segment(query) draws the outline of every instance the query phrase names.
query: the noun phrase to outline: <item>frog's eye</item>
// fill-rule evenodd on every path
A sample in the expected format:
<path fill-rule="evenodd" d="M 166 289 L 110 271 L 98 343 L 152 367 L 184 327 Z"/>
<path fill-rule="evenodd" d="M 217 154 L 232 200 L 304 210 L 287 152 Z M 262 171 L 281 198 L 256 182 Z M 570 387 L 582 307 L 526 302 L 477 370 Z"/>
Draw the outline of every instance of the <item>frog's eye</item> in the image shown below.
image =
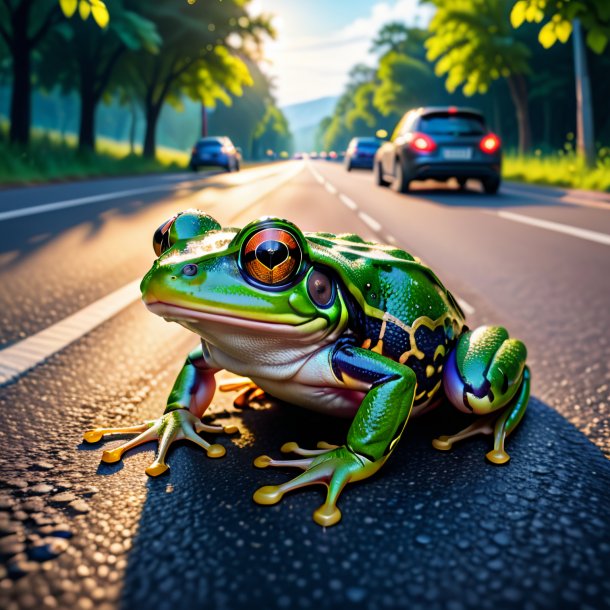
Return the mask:
<path fill-rule="evenodd" d="M 155 232 L 153 238 L 153 247 L 156 255 L 159 256 L 171 246 L 169 239 L 170 235 L 170 228 L 178 216 L 178 214 L 176 214 L 160 226 Z"/>
<path fill-rule="evenodd" d="M 334 285 L 331 279 L 324 273 L 318 269 L 314 269 L 309 276 L 307 280 L 307 288 L 310 297 L 315 304 L 321 307 L 327 307 L 332 304 L 335 294 Z"/>
<path fill-rule="evenodd" d="M 277 287 L 285 285 L 291 281 L 298 273 L 301 265 L 302 253 L 299 243 L 293 235 L 285 229 L 268 227 L 261 229 L 247 238 L 242 246 L 241 257 L 241 265 L 244 272 L 254 282 Z"/>

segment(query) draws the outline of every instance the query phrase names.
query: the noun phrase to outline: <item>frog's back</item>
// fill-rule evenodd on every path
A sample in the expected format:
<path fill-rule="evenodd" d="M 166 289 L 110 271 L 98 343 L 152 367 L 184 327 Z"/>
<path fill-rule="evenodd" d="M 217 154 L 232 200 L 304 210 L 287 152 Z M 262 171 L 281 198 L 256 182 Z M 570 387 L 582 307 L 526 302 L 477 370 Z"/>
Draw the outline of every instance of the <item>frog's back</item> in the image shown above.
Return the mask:
<path fill-rule="evenodd" d="M 395 247 L 365 241 L 353 234 L 337 235 L 316 233 L 306 235 L 313 260 L 334 270 L 344 286 L 350 312 L 350 327 L 363 347 L 378 352 L 411 368 L 416 374 L 418 383 L 415 406 L 426 404 L 440 388 L 444 361 L 464 327 L 464 315 L 454 298 L 430 269 L 410 254 Z"/>

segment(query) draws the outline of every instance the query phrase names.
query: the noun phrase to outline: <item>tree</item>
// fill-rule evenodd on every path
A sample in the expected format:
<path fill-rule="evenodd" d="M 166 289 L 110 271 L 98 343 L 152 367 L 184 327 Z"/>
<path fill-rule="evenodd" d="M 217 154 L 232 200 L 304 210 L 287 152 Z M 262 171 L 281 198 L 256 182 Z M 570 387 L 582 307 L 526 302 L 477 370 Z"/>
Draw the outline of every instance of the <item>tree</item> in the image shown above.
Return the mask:
<path fill-rule="evenodd" d="M 272 34 L 271 26 L 265 18 L 252 19 L 246 11 L 247 2 L 243 0 L 226 0 L 222 3 L 177 3 L 173 0 L 159 0 L 146 4 L 145 15 L 156 23 L 163 41 L 161 53 L 154 55 L 138 52 L 128 67 L 132 81 L 144 111 L 146 122 L 146 130 L 144 144 L 144 156 L 154 157 L 156 146 L 156 129 L 161 110 L 165 101 L 179 106 L 182 94 L 212 107 L 219 98 L 230 105 L 231 95 L 240 96 L 244 86 L 252 85 L 252 81 L 246 66 L 233 44 L 245 38 L 256 41 L 261 32 Z"/>
<path fill-rule="evenodd" d="M 61 13 L 56 0 L 4 0 L 0 5 L 0 34 L 9 51 L 11 58 L 12 82 L 10 106 L 10 142 L 27 145 L 29 143 L 31 120 L 32 64 L 32 53 L 41 43 L 54 26 L 61 20 Z"/>
<path fill-rule="evenodd" d="M 564 44 L 573 32 L 575 74 L 577 107 L 577 150 L 588 166 L 593 166 L 595 162 L 593 107 L 586 51 L 582 36 L 582 30 L 587 32 L 586 43 L 591 50 L 598 54 L 603 52 L 610 38 L 610 3 L 606 0 L 572 0 L 568 2 L 550 2 L 546 0 L 520 0 L 513 5 L 510 17 L 513 27 L 518 28 L 525 21 L 539 23 L 548 19 L 540 29 L 538 39 L 544 48 L 550 48 L 558 40 Z"/>
<path fill-rule="evenodd" d="M 466 96 L 487 92 L 492 81 L 502 78 L 506 79 L 515 108 L 519 133 L 519 151 L 524 154 L 531 146 L 531 130 L 529 117 L 527 81 L 529 49 L 515 37 L 508 16 L 513 0 L 456 0 L 448 4 L 442 0 L 426 0 L 436 6 L 437 10 L 430 24 L 431 36 L 426 40 L 427 56 L 429 60 L 436 61 L 435 72 L 438 76 L 446 75 L 446 86 L 449 92 L 461 86 Z"/>
<path fill-rule="evenodd" d="M 154 24 L 140 15 L 140 4 L 135 0 L 107 0 L 111 18 L 106 28 L 100 28 L 97 23 L 91 20 L 73 19 L 56 28 L 54 35 L 48 41 L 48 52 L 43 54 L 38 72 L 41 84 L 49 88 L 59 85 L 63 91 L 78 90 L 80 98 L 79 150 L 93 150 L 95 146 L 95 111 L 104 94 L 109 95 L 108 87 L 118 62 L 126 53 L 141 50 L 146 53 L 154 53 L 158 51 L 161 41 Z"/>
<path fill-rule="evenodd" d="M 291 136 L 287 119 L 280 109 L 274 104 L 268 106 L 264 116 L 255 129 L 253 136 L 253 144 L 254 156 L 259 158 L 263 156 L 265 151 L 269 149 L 277 152 L 291 149 Z"/>

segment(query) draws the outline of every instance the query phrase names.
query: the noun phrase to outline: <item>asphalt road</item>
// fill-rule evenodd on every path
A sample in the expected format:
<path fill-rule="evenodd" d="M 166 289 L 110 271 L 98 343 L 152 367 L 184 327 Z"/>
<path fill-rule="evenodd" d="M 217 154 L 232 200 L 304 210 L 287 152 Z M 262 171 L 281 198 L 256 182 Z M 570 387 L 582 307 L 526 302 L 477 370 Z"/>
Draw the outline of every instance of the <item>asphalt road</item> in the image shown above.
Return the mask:
<path fill-rule="evenodd" d="M 508 184 L 497 197 L 484 195 L 474 183 L 460 193 L 450 185 L 421 184 L 408 197 L 374 186 L 370 172 L 346 172 L 339 164 L 287 162 L 226 174 L 158 176 L 105 180 L 0 191 L 0 376 L 8 356 L 19 354 L 22 373 L 0 387 L 0 559 L 0 608 L 294 608 L 593 609 L 610 607 L 610 462 L 609 400 L 610 198 Z M 464 426 L 463 418 L 447 407 L 411 423 L 392 459 L 373 479 L 349 487 L 340 499 L 343 521 L 327 530 L 314 524 L 310 514 L 322 502 L 322 490 L 296 492 L 272 508 L 255 505 L 250 496 L 261 485 L 285 480 L 290 471 L 254 470 L 251 460 L 262 453 L 278 455 L 281 444 L 292 439 L 307 447 L 320 440 L 342 443 L 347 424 L 272 401 L 241 411 L 232 406 L 232 394 L 218 394 L 210 411 L 218 422 L 238 424 L 241 434 L 219 440 L 228 450 L 224 460 L 210 460 L 196 447 L 183 444 L 171 450 L 169 475 L 150 480 L 144 473 L 155 447 L 151 444 L 136 449 L 117 465 L 100 465 L 101 447 L 81 444 L 82 431 L 93 426 L 130 424 L 158 416 L 184 356 L 197 342 L 188 332 L 148 313 L 130 290 L 119 291 L 144 274 L 154 258 L 150 240 L 156 227 L 175 212 L 191 206 L 206 210 L 225 225 L 239 226 L 261 215 L 282 215 L 306 230 L 354 231 L 366 238 L 394 242 L 426 261 L 467 308 L 469 326 L 499 322 L 527 343 L 534 393 L 521 428 L 507 442 L 512 461 L 503 468 L 484 462 L 489 439 L 468 440 L 449 453 L 435 452 L 429 440 Z M 46 352 L 59 351 L 40 363 Z"/>

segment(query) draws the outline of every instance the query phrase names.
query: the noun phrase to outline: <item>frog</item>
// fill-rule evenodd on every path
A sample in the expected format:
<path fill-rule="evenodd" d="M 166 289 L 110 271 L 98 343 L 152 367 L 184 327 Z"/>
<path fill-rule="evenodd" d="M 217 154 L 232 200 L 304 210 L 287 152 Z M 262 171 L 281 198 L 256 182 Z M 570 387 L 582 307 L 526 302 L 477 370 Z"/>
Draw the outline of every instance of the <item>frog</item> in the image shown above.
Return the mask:
<path fill-rule="evenodd" d="M 256 490 L 252 499 L 259 505 L 276 505 L 291 490 L 317 484 L 326 486 L 326 500 L 313 512 L 313 520 L 324 528 L 340 522 L 342 515 L 337 502 L 346 485 L 373 476 L 392 455 L 410 418 L 431 411 L 445 400 L 471 417 L 473 423 L 458 433 L 436 437 L 431 445 L 444 452 L 462 439 L 479 434 L 493 436 L 493 448 L 485 455 L 489 462 L 499 465 L 510 461 L 504 443 L 523 418 L 529 399 L 531 377 L 524 343 L 512 337 L 502 326 L 481 326 L 470 330 L 457 300 L 427 264 L 394 245 L 368 241 L 353 233 L 303 232 L 293 222 L 277 217 L 261 217 L 240 228 L 224 228 L 204 211 L 192 209 L 174 215 L 157 229 L 152 240 L 157 258 L 141 283 L 142 298 L 148 310 L 197 334 L 199 345 L 187 356 L 168 397 L 164 412 L 159 418 L 126 428 L 97 428 L 84 432 L 86 442 L 97 442 L 107 435 L 133 433 L 138 435 L 119 446 L 102 452 L 102 462 L 117 463 L 128 450 L 147 441 L 159 440 L 157 454 L 145 473 L 156 477 L 169 469 L 165 456 L 174 440 L 189 439 L 214 459 L 226 454 L 224 445 L 207 441 L 202 434 L 237 433 L 236 427 L 207 424 L 201 421 L 216 392 L 215 374 L 225 370 L 240 377 L 230 388 L 246 387 L 245 403 L 264 395 L 327 415 L 350 419 L 346 440 L 341 446 L 320 441 L 315 448 L 305 448 L 290 440 L 279 451 L 294 454 L 293 459 L 275 459 L 265 454 L 254 459 L 254 467 L 297 468 L 303 472 L 279 485 L 265 485 Z"/>

